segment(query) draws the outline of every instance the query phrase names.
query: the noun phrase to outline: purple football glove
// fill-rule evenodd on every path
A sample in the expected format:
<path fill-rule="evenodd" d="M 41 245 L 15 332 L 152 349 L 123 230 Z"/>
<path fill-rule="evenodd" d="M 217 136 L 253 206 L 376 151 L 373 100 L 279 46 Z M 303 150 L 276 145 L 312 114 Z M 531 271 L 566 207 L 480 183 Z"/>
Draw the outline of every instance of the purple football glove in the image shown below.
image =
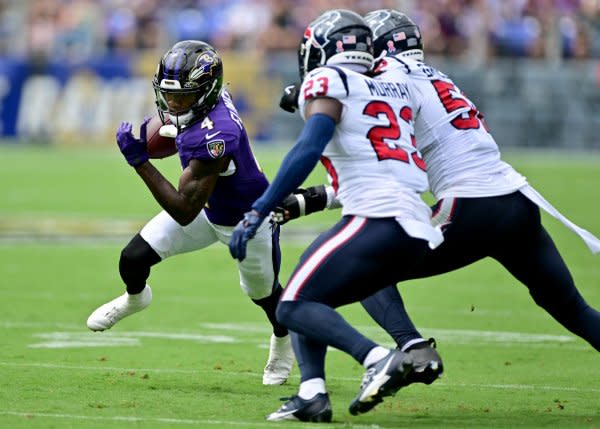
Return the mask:
<path fill-rule="evenodd" d="M 258 229 L 262 223 L 265 217 L 254 210 L 244 213 L 244 219 L 238 223 L 233 232 L 229 244 L 229 249 L 231 254 L 234 259 L 238 259 L 241 263 L 245 259 L 246 255 L 247 242 L 254 237 Z"/>
<path fill-rule="evenodd" d="M 136 139 L 132 133 L 132 124 L 127 122 L 122 122 L 116 133 L 116 137 L 117 143 L 121 152 L 131 167 L 136 167 L 142 164 L 148 160 L 146 133 L 146 129 L 149 118 L 144 120 L 140 128 L 140 138 Z"/>

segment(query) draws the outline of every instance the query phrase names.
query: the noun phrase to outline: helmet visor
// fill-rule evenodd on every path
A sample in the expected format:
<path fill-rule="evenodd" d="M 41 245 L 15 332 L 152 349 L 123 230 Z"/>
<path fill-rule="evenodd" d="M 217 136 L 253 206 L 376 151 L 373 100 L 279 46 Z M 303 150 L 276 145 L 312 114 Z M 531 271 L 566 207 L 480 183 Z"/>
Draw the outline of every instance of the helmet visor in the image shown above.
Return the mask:
<path fill-rule="evenodd" d="M 163 111 L 167 111 L 170 113 L 175 114 L 187 112 L 198 103 L 200 96 L 200 92 L 196 90 L 192 91 L 172 91 L 161 89 L 156 89 L 156 98 L 159 106 Z"/>

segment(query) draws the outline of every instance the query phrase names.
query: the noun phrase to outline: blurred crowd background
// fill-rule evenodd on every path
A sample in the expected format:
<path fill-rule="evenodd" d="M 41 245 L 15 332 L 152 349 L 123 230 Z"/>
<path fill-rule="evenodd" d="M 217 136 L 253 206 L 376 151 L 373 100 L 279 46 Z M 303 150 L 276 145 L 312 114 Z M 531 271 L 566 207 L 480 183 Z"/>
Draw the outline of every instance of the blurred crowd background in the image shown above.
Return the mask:
<path fill-rule="evenodd" d="M 299 117 L 279 111 L 277 104 L 281 88 L 297 78 L 297 46 L 307 24 L 326 9 L 347 7 L 362 14 L 378 8 L 395 8 L 410 15 L 421 28 L 428 62 L 450 74 L 485 114 L 498 140 L 507 145 L 600 148 L 597 130 L 600 123 L 600 0 L 142 0 L 0 0 L 0 137 L 25 141 L 112 141 L 116 125 L 122 120 L 138 121 L 154 109 L 150 81 L 159 58 L 175 41 L 186 39 L 200 39 L 213 44 L 222 54 L 225 64 L 225 78 L 250 132 L 256 141 L 293 140 L 301 125 Z"/>
<path fill-rule="evenodd" d="M 106 52 L 122 52 L 142 50 L 163 50 L 175 41 L 183 39 L 198 39 L 207 41 L 220 49 L 270 51 L 289 50 L 297 47 L 299 37 L 309 21 L 325 9 L 339 7 L 351 9 L 361 13 L 384 7 L 398 8 L 411 16 L 421 27 L 429 53 L 454 56 L 475 55 L 481 58 L 500 56 L 525 57 L 600 58 L 600 0 L 421 0 L 391 1 L 375 0 L 72 0 L 1 0 L 0 31 L 3 53 L 36 56 L 50 55 L 75 60 Z"/>

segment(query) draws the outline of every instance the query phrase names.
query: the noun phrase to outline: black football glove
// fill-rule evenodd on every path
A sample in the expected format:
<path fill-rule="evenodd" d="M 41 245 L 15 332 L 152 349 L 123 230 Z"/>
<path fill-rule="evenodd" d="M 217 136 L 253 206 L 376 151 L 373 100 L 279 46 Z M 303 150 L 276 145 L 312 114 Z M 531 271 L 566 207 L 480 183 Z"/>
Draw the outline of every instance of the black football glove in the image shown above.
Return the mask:
<path fill-rule="evenodd" d="M 324 185 L 320 185 L 305 189 L 301 188 L 296 189 L 293 194 L 287 196 L 280 205 L 274 209 L 271 216 L 271 220 L 281 225 L 285 224 L 289 221 L 315 212 L 324 210 L 327 205 L 327 193 Z"/>
<path fill-rule="evenodd" d="M 297 110 L 298 106 L 298 102 L 299 90 L 301 85 L 300 81 L 285 87 L 282 94 L 279 105 L 282 109 L 288 112 L 293 113 Z"/>
<path fill-rule="evenodd" d="M 297 195 L 307 191 L 302 188 L 298 188 L 291 194 L 286 197 L 283 201 L 280 206 L 275 207 L 271 215 L 271 220 L 277 224 L 282 225 L 293 219 L 299 218 L 301 216 L 300 211 L 300 204 Z"/>

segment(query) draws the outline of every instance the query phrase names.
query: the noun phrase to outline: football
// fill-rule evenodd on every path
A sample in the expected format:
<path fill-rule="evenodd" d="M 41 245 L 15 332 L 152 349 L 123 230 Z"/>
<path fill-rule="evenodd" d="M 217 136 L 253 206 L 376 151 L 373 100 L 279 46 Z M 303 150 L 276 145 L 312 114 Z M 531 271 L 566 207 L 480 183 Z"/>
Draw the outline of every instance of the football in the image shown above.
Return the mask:
<path fill-rule="evenodd" d="M 166 123 L 163 123 L 159 115 L 155 114 L 150 120 L 147 125 L 146 131 L 147 149 L 149 158 L 158 159 L 169 157 L 177 153 L 177 148 L 175 142 L 176 129 L 166 118 Z M 166 127 L 161 131 L 160 129 Z"/>

